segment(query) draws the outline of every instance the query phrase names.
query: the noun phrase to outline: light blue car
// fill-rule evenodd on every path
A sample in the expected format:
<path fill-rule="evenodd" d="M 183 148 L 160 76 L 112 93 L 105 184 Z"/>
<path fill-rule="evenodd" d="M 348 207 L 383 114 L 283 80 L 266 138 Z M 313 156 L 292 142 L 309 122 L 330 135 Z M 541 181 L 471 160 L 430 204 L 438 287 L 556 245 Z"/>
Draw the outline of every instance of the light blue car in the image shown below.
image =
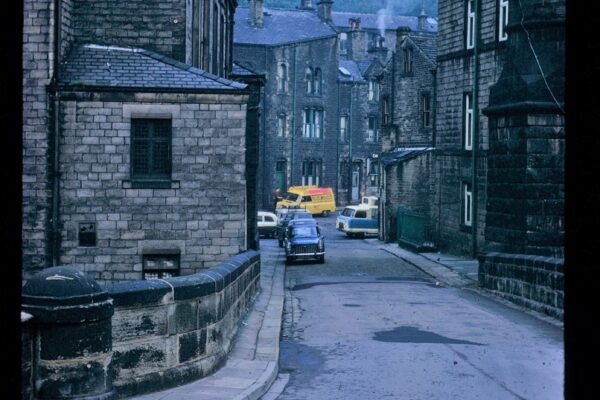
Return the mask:
<path fill-rule="evenodd" d="M 379 228 L 378 207 L 361 204 L 356 206 L 347 206 L 338 216 L 336 220 L 336 229 L 345 233 L 351 237 L 356 236 L 363 237 L 367 234 L 377 234 Z"/>

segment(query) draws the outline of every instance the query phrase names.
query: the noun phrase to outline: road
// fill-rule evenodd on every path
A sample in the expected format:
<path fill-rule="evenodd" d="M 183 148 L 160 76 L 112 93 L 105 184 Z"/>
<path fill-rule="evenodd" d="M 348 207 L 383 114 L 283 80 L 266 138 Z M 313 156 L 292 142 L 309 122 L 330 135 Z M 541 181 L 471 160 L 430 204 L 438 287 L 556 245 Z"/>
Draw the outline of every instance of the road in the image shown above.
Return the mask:
<path fill-rule="evenodd" d="M 362 239 L 351 239 L 334 229 L 335 216 L 317 219 L 325 234 L 327 255 L 325 265 L 303 262 L 286 266 L 286 301 L 280 357 L 280 375 L 290 377 L 284 390 L 277 398 L 282 400 L 305 399 L 539 399 L 563 399 L 563 332 L 560 328 L 480 295 L 474 290 L 439 287 L 429 276 Z M 261 247 L 278 245 L 272 240 L 261 240 Z M 279 256 L 283 268 L 283 250 Z"/>

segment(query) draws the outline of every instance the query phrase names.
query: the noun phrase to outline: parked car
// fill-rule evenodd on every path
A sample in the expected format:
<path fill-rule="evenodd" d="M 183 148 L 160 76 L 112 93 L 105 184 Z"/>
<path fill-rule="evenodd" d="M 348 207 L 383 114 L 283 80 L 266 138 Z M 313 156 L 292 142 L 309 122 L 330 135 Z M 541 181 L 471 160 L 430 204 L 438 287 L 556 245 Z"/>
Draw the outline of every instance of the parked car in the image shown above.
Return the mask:
<path fill-rule="evenodd" d="M 278 242 L 279 247 L 282 247 L 285 236 L 285 231 L 287 227 L 288 222 L 297 215 L 303 218 L 308 218 L 312 219 L 312 215 L 305 210 L 298 207 L 292 208 L 285 208 L 278 210 L 280 216 L 278 222 L 276 230 L 276 235 Z"/>
<path fill-rule="evenodd" d="M 302 259 L 316 259 L 318 263 L 324 263 L 325 257 L 325 243 L 319 227 L 316 221 L 307 219 L 298 219 L 292 221 L 286 230 L 286 234 L 284 240 L 285 246 L 286 264 L 295 260 Z"/>
<path fill-rule="evenodd" d="M 294 186 L 290 187 L 281 200 L 276 204 L 276 209 L 288 206 L 297 206 L 301 208 L 304 208 L 313 215 L 319 215 L 326 217 L 336 209 L 334 194 L 332 188 L 326 187 L 320 188 L 311 184 L 310 186 Z"/>
<path fill-rule="evenodd" d="M 259 235 L 266 237 L 271 238 L 275 237 L 277 228 L 278 218 L 275 213 L 263 211 L 258 211 L 257 220 L 257 228 Z"/>
<path fill-rule="evenodd" d="M 363 237 L 367 234 L 377 234 L 379 229 L 379 219 L 378 215 L 379 211 L 377 206 L 362 205 L 347 206 L 338 216 L 336 220 L 336 229 L 345 233 L 351 237 L 356 236 Z"/>

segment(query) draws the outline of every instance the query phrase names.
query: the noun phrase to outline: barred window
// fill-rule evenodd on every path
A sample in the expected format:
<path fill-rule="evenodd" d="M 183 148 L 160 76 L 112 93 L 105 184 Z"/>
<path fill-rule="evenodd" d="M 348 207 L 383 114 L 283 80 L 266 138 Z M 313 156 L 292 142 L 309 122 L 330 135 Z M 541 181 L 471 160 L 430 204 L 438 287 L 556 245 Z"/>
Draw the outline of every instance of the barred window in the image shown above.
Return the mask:
<path fill-rule="evenodd" d="M 422 122 L 422 126 L 423 128 L 427 128 L 431 127 L 431 101 L 430 94 L 428 93 L 422 93 L 421 96 L 421 102 Z"/>
<path fill-rule="evenodd" d="M 506 28 L 508 24 L 508 14 L 509 4 L 508 6 L 509 0 L 499 0 L 498 27 L 498 41 L 504 41 L 508 39 L 508 34 L 507 36 Z"/>
<path fill-rule="evenodd" d="M 413 52 L 412 48 L 407 48 L 403 50 L 403 71 L 405 74 L 409 74 L 413 72 Z"/>
<path fill-rule="evenodd" d="M 303 138 L 321 138 L 323 131 L 323 110 L 310 108 L 306 108 L 303 113 Z"/>
<path fill-rule="evenodd" d="M 131 179 L 135 181 L 163 181 L 171 179 L 171 119 L 131 119 Z"/>
<path fill-rule="evenodd" d="M 368 125 L 366 141 L 369 142 L 377 142 L 378 140 L 378 122 L 376 117 L 372 116 L 368 117 Z"/>

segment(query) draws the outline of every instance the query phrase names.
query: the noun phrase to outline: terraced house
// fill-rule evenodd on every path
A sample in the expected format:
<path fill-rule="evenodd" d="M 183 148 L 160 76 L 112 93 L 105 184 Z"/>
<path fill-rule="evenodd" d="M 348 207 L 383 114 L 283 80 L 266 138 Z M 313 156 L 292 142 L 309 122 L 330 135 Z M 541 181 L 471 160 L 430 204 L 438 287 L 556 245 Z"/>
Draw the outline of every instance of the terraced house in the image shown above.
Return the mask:
<path fill-rule="evenodd" d="M 420 23 L 424 31 L 436 31 L 436 20 L 426 16 L 424 10 L 420 17 L 394 16 L 386 15 L 381 26 L 375 14 L 335 12 L 333 0 L 300 1 L 296 10 L 264 8 L 264 1 L 249 1 L 249 7 L 237 7 L 234 39 L 234 58 L 237 63 L 267 77 L 261 108 L 262 114 L 259 185 L 262 189 L 258 202 L 265 208 L 271 208 L 270 194 L 277 188 L 284 190 L 289 186 L 315 184 L 334 188 L 338 205 L 359 201 L 360 196 L 378 193 L 379 178 L 377 157 L 380 151 L 380 73 L 391 54 L 389 46 L 395 44 L 395 29 L 402 24 L 418 29 Z"/>
<path fill-rule="evenodd" d="M 232 72 L 233 18 L 236 0 L 155 1 L 25 0 L 24 4 L 23 239 L 23 278 L 45 267 L 61 264 L 77 265 L 98 281 L 113 281 L 189 274 L 209 267 L 253 246 L 255 209 L 253 192 L 254 156 L 247 157 L 247 147 L 257 141 L 254 131 L 247 131 L 248 103 L 251 93 L 247 85 L 228 79 Z"/>

